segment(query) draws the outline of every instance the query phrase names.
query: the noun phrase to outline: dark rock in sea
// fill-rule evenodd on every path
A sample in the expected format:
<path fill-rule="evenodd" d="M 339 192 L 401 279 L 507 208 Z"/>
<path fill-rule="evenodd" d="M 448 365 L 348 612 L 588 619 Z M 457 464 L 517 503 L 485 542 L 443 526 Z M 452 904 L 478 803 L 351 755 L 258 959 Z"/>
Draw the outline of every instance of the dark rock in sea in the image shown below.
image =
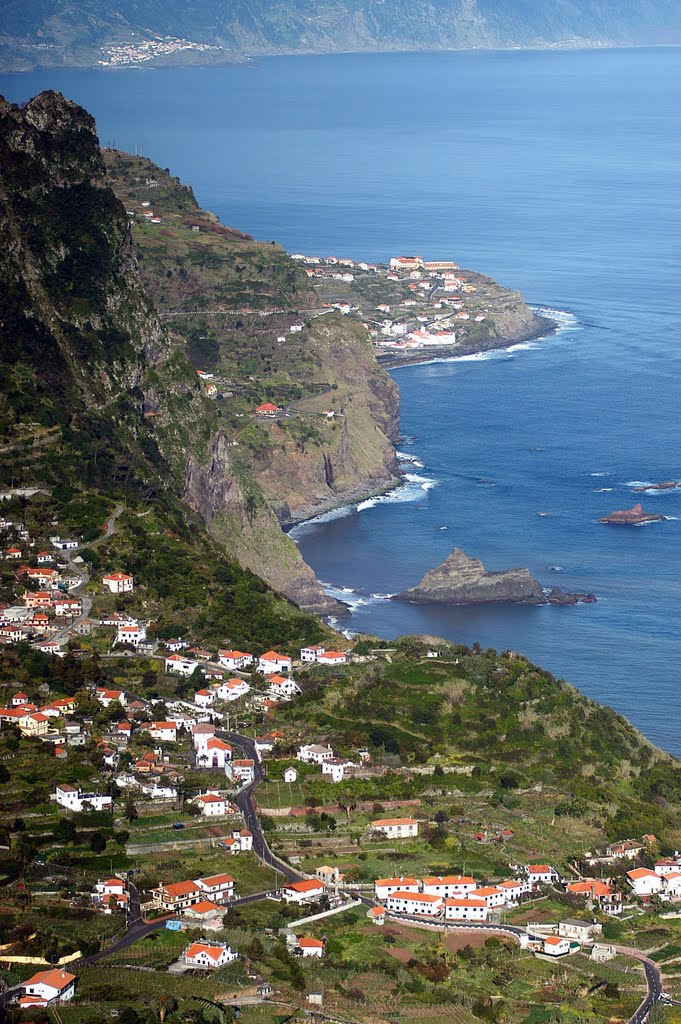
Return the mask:
<path fill-rule="evenodd" d="M 649 490 L 661 491 L 681 487 L 681 481 L 666 481 L 654 484 L 633 487 L 634 492 L 645 492 Z"/>
<path fill-rule="evenodd" d="M 638 503 L 628 510 L 615 511 L 599 519 L 599 522 L 604 524 L 637 525 L 641 523 L 660 521 L 665 520 L 667 517 L 661 514 L 644 512 L 642 505 Z"/>
<path fill-rule="evenodd" d="M 415 587 L 396 595 L 394 599 L 418 603 L 435 603 L 469 605 L 489 603 L 515 603 L 539 605 L 546 601 L 541 585 L 526 568 L 497 572 L 488 572 L 480 560 L 467 556 L 461 549 L 455 548 L 441 565 L 427 573 Z"/>
<path fill-rule="evenodd" d="M 526 568 L 495 572 L 488 572 L 480 560 L 468 556 L 460 549 L 455 547 L 445 561 L 435 569 L 429 571 L 415 587 L 394 595 L 393 600 L 402 600 L 414 603 L 434 603 L 456 605 L 473 605 L 491 603 L 511 603 L 535 606 L 549 604 L 565 606 L 580 603 L 592 603 L 596 601 L 595 595 L 581 593 L 569 594 L 554 586 L 547 596 L 541 585 Z"/>
<path fill-rule="evenodd" d="M 566 593 L 561 588 L 553 587 L 550 591 L 546 599 L 548 604 L 552 605 L 565 606 L 581 603 L 595 603 L 597 599 L 593 593 Z"/>

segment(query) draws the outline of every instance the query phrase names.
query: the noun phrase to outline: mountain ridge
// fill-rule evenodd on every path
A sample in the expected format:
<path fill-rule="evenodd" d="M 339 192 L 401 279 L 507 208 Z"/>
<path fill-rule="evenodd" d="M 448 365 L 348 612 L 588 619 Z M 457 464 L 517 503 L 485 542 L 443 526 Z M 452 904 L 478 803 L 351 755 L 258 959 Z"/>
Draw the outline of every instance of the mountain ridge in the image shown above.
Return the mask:
<path fill-rule="evenodd" d="M 18 71 L 49 67 L 117 66 L 155 63 L 159 64 L 216 63 L 258 55 L 363 51 L 532 48 L 578 46 L 660 45 L 681 42 L 681 20 L 678 7 L 669 0 L 618 3 L 608 0 L 594 6 L 586 0 L 542 2 L 526 6 L 507 0 L 398 0 L 388 5 L 379 0 L 281 0 L 273 4 L 263 0 L 207 0 L 190 6 L 149 0 L 119 0 L 115 7 L 105 0 L 85 0 L 77 6 L 68 0 L 44 0 L 38 5 L 9 0 L 4 6 L 0 46 L 0 69 Z"/>

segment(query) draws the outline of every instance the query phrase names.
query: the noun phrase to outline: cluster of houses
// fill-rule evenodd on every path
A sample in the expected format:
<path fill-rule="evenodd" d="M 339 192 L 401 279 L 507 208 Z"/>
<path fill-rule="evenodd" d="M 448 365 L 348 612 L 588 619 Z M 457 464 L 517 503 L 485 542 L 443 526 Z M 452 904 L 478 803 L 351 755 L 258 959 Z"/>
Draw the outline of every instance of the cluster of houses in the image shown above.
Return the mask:
<path fill-rule="evenodd" d="M 487 921 L 491 911 L 518 906 L 524 894 L 529 894 L 542 885 L 559 880 L 558 872 L 551 865 L 528 865 L 521 876 L 506 880 L 494 885 L 481 885 L 473 876 L 459 875 L 433 876 L 420 879 L 413 877 L 400 877 L 377 879 L 374 884 L 374 895 L 388 913 L 460 922 L 464 921 L 483 922 Z"/>
<path fill-rule="evenodd" d="M 636 896 L 645 902 L 655 895 L 665 902 L 675 902 L 681 900 L 681 857 L 678 853 L 673 857 L 661 859 L 655 862 L 653 869 L 642 867 L 627 871 L 627 881 Z"/>

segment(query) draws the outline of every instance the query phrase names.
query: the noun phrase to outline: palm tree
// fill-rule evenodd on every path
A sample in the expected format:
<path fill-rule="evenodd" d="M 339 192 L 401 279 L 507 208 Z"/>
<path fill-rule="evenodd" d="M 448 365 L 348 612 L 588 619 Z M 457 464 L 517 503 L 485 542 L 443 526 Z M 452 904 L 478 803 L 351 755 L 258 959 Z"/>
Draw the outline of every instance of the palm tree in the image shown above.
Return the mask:
<path fill-rule="evenodd" d="M 152 1005 L 158 1017 L 160 1024 L 162 1024 L 168 1014 L 173 1012 L 177 1007 L 177 1001 L 171 994 L 161 994 L 152 999 Z"/>

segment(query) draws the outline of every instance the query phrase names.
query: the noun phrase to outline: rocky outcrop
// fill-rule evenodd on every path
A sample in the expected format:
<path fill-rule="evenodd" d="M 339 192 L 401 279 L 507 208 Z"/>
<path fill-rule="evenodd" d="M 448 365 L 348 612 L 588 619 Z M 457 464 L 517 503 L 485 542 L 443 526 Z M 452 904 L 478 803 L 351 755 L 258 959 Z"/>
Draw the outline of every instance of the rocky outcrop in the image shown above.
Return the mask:
<path fill-rule="evenodd" d="M 460 548 L 455 548 L 441 565 L 427 573 L 415 587 L 396 595 L 393 599 L 419 603 L 433 603 L 457 605 L 473 605 L 491 603 L 510 603 L 530 605 L 540 605 L 547 604 L 565 606 L 581 603 L 593 603 L 597 600 L 593 594 L 581 593 L 566 593 L 556 586 L 546 595 L 541 585 L 526 568 L 495 572 L 487 571 L 480 560 L 467 556 Z"/>
<path fill-rule="evenodd" d="M 467 556 L 460 548 L 455 548 L 439 567 L 429 571 L 415 587 L 396 595 L 396 599 L 419 603 L 461 604 L 514 603 L 537 605 L 546 602 L 540 583 L 524 568 L 498 572 L 488 572 L 480 560 Z"/>
<path fill-rule="evenodd" d="M 649 522 L 662 521 L 666 519 L 664 515 L 656 513 L 645 513 L 641 504 L 637 503 L 631 509 L 615 511 L 599 519 L 599 523 L 617 525 L 636 525 Z"/>
<path fill-rule="evenodd" d="M 634 492 L 645 492 L 650 490 L 661 491 L 681 487 L 681 482 L 674 480 L 670 481 L 667 481 L 656 483 L 637 486 L 633 488 Z"/>

